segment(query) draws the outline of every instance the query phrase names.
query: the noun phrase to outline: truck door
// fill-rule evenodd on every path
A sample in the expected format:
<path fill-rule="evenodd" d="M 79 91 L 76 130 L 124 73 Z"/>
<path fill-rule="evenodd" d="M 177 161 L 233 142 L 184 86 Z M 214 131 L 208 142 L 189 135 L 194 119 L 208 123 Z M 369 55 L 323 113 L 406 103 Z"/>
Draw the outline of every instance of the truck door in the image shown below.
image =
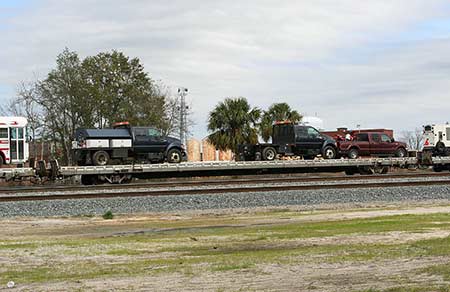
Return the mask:
<path fill-rule="evenodd" d="M 152 153 L 159 153 L 164 151 L 166 142 L 161 137 L 159 131 L 153 128 L 141 127 L 133 127 L 134 141 L 134 147 L 136 152 L 141 154 Z"/>
<path fill-rule="evenodd" d="M 370 153 L 370 148 L 369 135 L 366 133 L 359 133 L 355 135 L 355 143 L 358 145 L 359 149 L 359 154 L 363 156 L 371 154 Z"/>
<path fill-rule="evenodd" d="M 324 140 L 322 136 L 315 128 L 311 127 L 297 127 L 296 130 L 297 137 L 296 140 L 296 148 L 300 151 L 304 153 L 306 152 L 310 154 L 317 154 L 321 152 L 322 147 Z"/>
<path fill-rule="evenodd" d="M 394 153 L 395 149 L 394 150 L 394 145 L 392 142 L 392 138 L 390 137 L 386 134 L 381 134 L 380 151 L 382 152 L 379 154 L 387 155 L 393 153 Z"/>
<path fill-rule="evenodd" d="M 150 136 L 151 147 L 152 151 L 156 153 L 163 153 L 166 149 L 167 144 L 167 140 L 162 136 L 160 131 L 154 128 L 149 128 L 147 129 L 148 133 L 149 138 Z"/>
<path fill-rule="evenodd" d="M 372 133 L 368 136 L 370 136 L 370 150 L 371 154 L 383 154 L 383 149 L 381 146 L 381 135 L 378 133 Z"/>
<path fill-rule="evenodd" d="M 151 148 L 150 137 L 148 136 L 146 128 L 132 128 L 134 141 L 133 142 L 135 152 L 139 153 L 139 154 L 151 152 Z"/>

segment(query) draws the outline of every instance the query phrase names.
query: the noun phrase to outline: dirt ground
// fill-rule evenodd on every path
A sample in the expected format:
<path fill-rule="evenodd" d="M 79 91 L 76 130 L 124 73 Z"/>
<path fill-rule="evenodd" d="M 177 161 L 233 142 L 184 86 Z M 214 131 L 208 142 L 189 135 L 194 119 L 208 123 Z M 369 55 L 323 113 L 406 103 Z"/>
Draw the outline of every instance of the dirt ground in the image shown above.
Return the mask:
<path fill-rule="evenodd" d="M 11 291 L 297 291 L 380 291 L 395 287 L 449 287 L 450 283 L 444 276 L 417 272 L 428 267 L 450 263 L 450 255 L 440 254 L 406 255 L 390 258 L 369 258 L 365 260 L 341 260 L 335 261 L 321 260 L 322 254 L 289 254 L 289 260 L 263 260 L 250 267 L 232 268 L 219 270 L 203 269 L 206 262 L 195 263 L 192 273 L 176 269 L 157 273 L 158 268 L 165 267 L 163 260 L 184 255 L 179 251 L 151 253 L 152 260 L 161 259 L 160 266 L 151 264 L 147 267 L 148 273 L 141 271 L 135 275 L 100 274 L 85 278 L 66 278 L 47 280 L 37 277 L 27 281 L 16 280 L 9 270 L 29 265 L 44 266 L 65 263 L 73 264 L 79 260 L 105 264 L 127 262 L 143 258 L 128 254 L 117 255 L 103 254 L 97 250 L 104 247 L 81 245 L 81 249 L 68 253 L 64 245 L 45 245 L 53 241 L 74 240 L 90 240 L 121 238 L 120 243 L 108 242 L 116 248 L 135 249 L 144 246 L 149 249 L 150 243 L 144 245 L 140 239 L 131 243 L 122 241 L 130 236 L 148 236 L 158 231 L 177 231 L 193 228 L 191 240 L 193 247 L 199 247 L 202 242 L 220 242 L 234 237 L 223 233 L 204 235 L 201 230 L 212 227 L 241 228 L 263 228 L 288 224 L 307 224 L 346 221 L 351 222 L 371 218 L 375 219 L 388 216 L 412 216 L 450 213 L 450 205 L 440 202 L 424 205 L 413 204 L 366 206 L 322 206 L 317 210 L 305 210 L 300 207 L 275 210 L 266 209 L 189 212 L 170 214 L 145 214 L 133 216 L 119 216 L 112 220 L 105 220 L 101 218 L 17 218 L 0 220 L 1 229 L 0 254 L 0 290 Z M 450 228 L 446 222 L 431 222 L 432 226 L 419 230 L 398 229 L 384 232 L 356 232 L 319 236 L 290 238 L 277 241 L 266 239 L 254 249 L 264 249 L 266 245 L 275 250 L 295 250 L 299 248 L 318 248 L 338 245 L 365 246 L 393 246 L 434 239 L 444 239 L 450 237 Z M 22 244 L 34 244 L 27 248 L 5 248 L 9 244 Z M 15 288 L 6 288 L 6 280 L 16 281 Z M 165 241 L 165 247 L 178 247 L 175 238 L 173 243 Z M 182 248 L 187 248 L 184 240 Z M 243 243 L 238 239 L 236 245 Z"/>

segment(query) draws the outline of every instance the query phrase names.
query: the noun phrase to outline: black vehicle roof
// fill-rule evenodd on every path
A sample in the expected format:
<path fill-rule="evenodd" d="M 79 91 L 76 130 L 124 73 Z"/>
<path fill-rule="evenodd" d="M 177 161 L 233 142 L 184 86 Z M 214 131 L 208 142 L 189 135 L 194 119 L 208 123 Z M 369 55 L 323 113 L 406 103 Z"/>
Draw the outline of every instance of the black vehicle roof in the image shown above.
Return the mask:
<path fill-rule="evenodd" d="M 75 137 L 80 138 L 82 137 L 86 139 L 89 138 L 132 138 L 128 129 L 122 129 L 124 128 L 121 129 L 78 129 L 75 134 Z"/>

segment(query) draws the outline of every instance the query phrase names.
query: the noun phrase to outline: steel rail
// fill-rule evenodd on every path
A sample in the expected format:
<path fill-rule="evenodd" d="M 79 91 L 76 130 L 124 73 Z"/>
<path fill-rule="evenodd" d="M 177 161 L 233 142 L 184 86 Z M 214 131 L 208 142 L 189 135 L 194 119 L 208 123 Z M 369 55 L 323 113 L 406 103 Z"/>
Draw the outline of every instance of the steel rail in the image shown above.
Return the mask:
<path fill-rule="evenodd" d="M 433 177 L 450 177 L 450 173 L 437 173 L 432 172 L 428 173 L 391 174 L 375 175 L 351 176 L 305 176 L 283 177 L 264 177 L 242 178 L 210 179 L 182 180 L 151 182 L 128 184 L 111 184 L 84 186 L 80 185 L 65 185 L 61 186 L 55 185 L 46 186 L 18 187 L 6 187 L 0 188 L 0 194 L 13 193 L 38 192 L 55 191 L 65 191 L 88 190 L 96 189 L 100 190 L 121 188 L 122 189 L 137 188 L 155 188 L 170 187 L 208 185 L 219 185 L 238 184 L 242 183 L 251 184 L 276 183 L 303 182 L 340 181 L 384 179 Z"/>
<path fill-rule="evenodd" d="M 196 195 L 234 193 L 263 192 L 261 193 L 280 191 L 303 191 L 310 190 L 333 189 L 356 189 L 373 188 L 408 187 L 442 185 L 450 185 L 450 180 L 426 180 L 428 181 L 387 182 L 336 184 L 322 184 L 300 185 L 261 186 L 239 187 L 202 189 L 164 190 L 138 191 L 134 192 L 114 192 L 102 193 L 96 192 L 92 193 L 41 195 L 5 196 L 0 196 L 0 202 L 34 201 L 49 200 L 89 199 L 113 198 L 122 197 L 133 197 L 162 196 Z"/>
<path fill-rule="evenodd" d="M 171 187 L 190 186 L 213 185 L 246 184 L 283 183 L 306 182 L 346 181 L 351 181 L 383 179 L 412 178 L 443 177 L 450 177 L 450 173 L 439 173 L 432 172 L 428 173 L 422 173 L 370 175 L 354 176 L 308 176 L 286 177 L 271 177 L 249 178 L 204 179 L 190 180 L 179 180 L 156 182 L 150 182 L 130 184 L 111 184 L 86 186 L 76 185 L 68 185 L 60 186 L 54 185 L 42 187 L 41 186 L 25 187 L 6 187 L 0 188 L 0 194 L 43 192 L 52 191 L 50 192 L 63 191 L 92 190 L 93 189 L 101 190 L 112 189 L 127 189 L 158 188 Z"/>

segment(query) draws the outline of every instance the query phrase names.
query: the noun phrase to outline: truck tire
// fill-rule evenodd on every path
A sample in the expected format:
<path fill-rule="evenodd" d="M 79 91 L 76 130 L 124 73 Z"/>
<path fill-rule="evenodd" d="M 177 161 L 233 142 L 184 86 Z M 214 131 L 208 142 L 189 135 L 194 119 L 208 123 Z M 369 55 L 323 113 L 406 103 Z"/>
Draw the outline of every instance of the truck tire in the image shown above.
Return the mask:
<path fill-rule="evenodd" d="M 263 150 L 262 155 L 263 160 L 265 160 L 270 161 L 275 160 L 277 153 L 276 149 L 273 147 L 267 147 Z"/>
<path fill-rule="evenodd" d="M 402 148 L 400 148 L 396 150 L 395 155 L 396 157 L 403 158 L 407 156 L 407 152 L 406 149 Z"/>
<path fill-rule="evenodd" d="M 359 157 L 359 153 L 357 149 L 355 148 L 353 148 L 347 153 L 347 157 L 350 159 L 355 159 Z"/>
<path fill-rule="evenodd" d="M 100 150 L 101 151 L 96 151 L 92 157 L 92 161 L 94 165 L 99 166 L 104 166 L 108 164 L 110 160 L 110 156 L 109 155 L 106 151 Z"/>
<path fill-rule="evenodd" d="M 181 151 L 175 148 L 168 150 L 167 159 L 167 161 L 170 163 L 181 163 L 182 159 L 182 155 Z"/>
<path fill-rule="evenodd" d="M 4 163 L 2 155 L 0 155 L 0 167 L 2 167 Z"/>
<path fill-rule="evenodd" d="M 442 142 L 438 142 L 435 147 L 438 154 L 438 155 L 445 156 L 446 148 L 444 143 Z"/>
<path fill-rule="evenodd" d="M 332 146 L 328 145 L 323 150 L 322 156 L 326 159 L 335 159 L 337 154 L 337 153 L 336 149 Z"/>

